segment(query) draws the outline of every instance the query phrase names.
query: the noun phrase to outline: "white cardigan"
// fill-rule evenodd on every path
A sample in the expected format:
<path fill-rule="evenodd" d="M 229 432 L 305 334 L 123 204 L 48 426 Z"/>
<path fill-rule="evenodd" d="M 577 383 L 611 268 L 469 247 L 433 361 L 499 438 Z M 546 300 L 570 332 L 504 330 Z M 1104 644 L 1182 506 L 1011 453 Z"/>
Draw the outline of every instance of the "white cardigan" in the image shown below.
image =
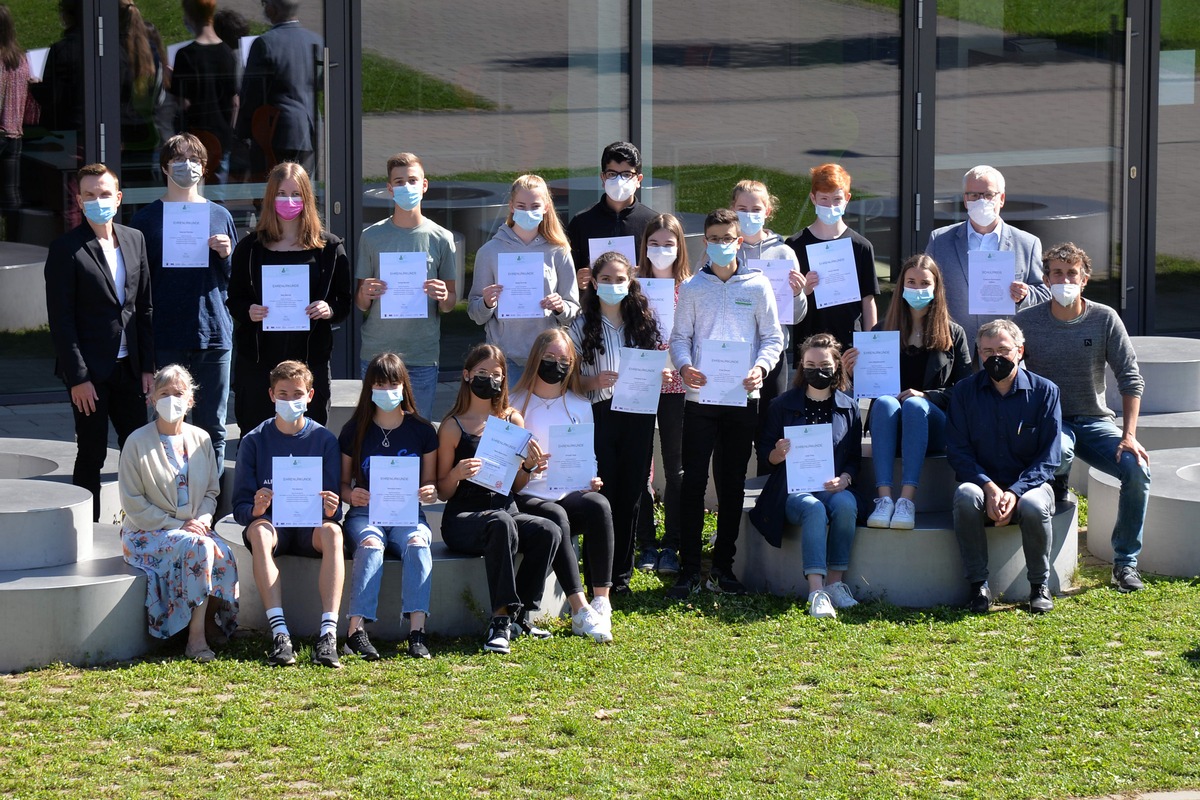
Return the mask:
<path fill-rule="evenodd" d="M 129 436 L 120 455 L 118 478 L 121 503 L 128 527 L 139 531 L 174 530 L 189 520 L 196 519 L 211 527 L 220 489 L 215 454 L 208 434 L 200 428 L 184 423 L 182 430 L 184 445 L 189 457 L 188 470 L 189 505 L 180 509 L 177 504 L 176 473 L 169 463 L 155 422 L 150 422 Z"/>

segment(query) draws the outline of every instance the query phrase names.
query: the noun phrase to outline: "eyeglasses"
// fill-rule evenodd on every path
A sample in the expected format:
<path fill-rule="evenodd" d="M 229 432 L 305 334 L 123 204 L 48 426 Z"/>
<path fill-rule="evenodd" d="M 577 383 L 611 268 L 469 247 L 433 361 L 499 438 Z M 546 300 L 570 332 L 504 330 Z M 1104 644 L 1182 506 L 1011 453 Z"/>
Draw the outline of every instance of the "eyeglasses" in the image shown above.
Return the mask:
<path fill-rule="evenodd" d="M 169 162 L 169 165 L 178 164 L 188 164 L 198 166 L 202 166 L 202 163 L 200 159 L 196 157 L 188 157 L 184 158 L 180 158 L 174 159 Z"/>
<path fill-rule="evenodd" d="M 978 200 L 983 199 L 990 201 L 994 200 L 999 197 L 1001 193 L 988 191 L 989 192 L 964 192 L 964 199 L 969 202 L 974 202 Z"/>
<path fill-rule="evenodd" d="M 726 246 L 738 242 L 736 237 L 727 236 L 718 238 L 716 237 L 710 237 L 706 236 L 705 241 L 711 244 L 717 244 Z"/>
<path fill-rule="evenodd" d="M 985 360 L 993 356 L 999 356 L 1006 359 L 1010 359 L 1018 350 L 1015 348 L 1011 348 L 1005 347 L 1003 348 L 998 348 L 993 350 L 989 349 L 980 349 L 979 353 L 981 358 Z"/>
<path fill-rule="evenodd" d="M 612 171 L 604 171 L 602 174 L 605 180 L 611 180 L 617 178 L 624 180 L 629 180 L 634 178 L 640 173 L 633 171 L 624 171 L 620 172 Z"/>
<path fill-rule="evenodd" d="M 480 371 L 478 372 L 472 373 L 471 377 L 484 377 L 495 380 L 503 380 L 504 376 L 503 372 L 492 372 Z"/>
<path fill-rule="evenodd" d="M 552 356 L 546 356 L 542 358 L 542 363 L 559 365 L 565 368 L 569 368 L 571 364 L 571 359 L 567 357 L 559 358 L 555 358 Z"/>

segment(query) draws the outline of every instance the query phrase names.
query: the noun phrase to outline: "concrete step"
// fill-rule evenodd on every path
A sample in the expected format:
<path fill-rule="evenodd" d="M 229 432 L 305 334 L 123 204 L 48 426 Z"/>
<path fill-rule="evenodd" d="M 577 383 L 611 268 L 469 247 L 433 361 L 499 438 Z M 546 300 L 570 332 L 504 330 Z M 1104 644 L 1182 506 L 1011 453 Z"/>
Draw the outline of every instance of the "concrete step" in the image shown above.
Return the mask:
<path fill-rule="evenodd" d="M 1141 374 L 1146 384 L 1140 410 L 1142 414 L 1153 414 L 1200 411 L 1200 340 L 1175 337 L 1151 336 L 1136 336 L 1131 338 Z M 1115 413 L 1121 413 L 1121 401 L 1115 378 L 1111 370 L 1106 368 L 1106 402 Z"/>
<path fill-rule="evenodd" d="M 954 492 L 959 484 L 944 454 L 933 454 L 925 458 L 919 478 L 919 482 L 914 502 L 919 512 L 951 511 Z M 867 438 L 863 445 L 863 456 L 858 477 L 855 481 L 857 492 L 860 496 L 860 505 L 868 514 L 873 508 L 873 501 L 876 496 L 873 452 L 871 439 Z M 901 458 L 895 457 L 893 464 L 893 498 L 898 497 L 902 487 L 901 476 Z"/>
<path fill-rule="evenodd" d="M 70 484 L 77 451 L 76 443 L 53 440 L 5 438 L 0 453 L 0 478 L 21 479 L 35 479 Z M 117 476 L 119 452 L 110 448 L 101 472 L 100 522 L 109 524 L 119 520 L 120 504 Z"/>
<path fill-rule="evenodd" d="M 56 482 L 35 480 L 0 479 L 0 550 L 4 555 L 2 563 L 6 570 L 27 570 L 71 564 L 91 556 L 92 534 L 92 494 L 81 488 Z"/>

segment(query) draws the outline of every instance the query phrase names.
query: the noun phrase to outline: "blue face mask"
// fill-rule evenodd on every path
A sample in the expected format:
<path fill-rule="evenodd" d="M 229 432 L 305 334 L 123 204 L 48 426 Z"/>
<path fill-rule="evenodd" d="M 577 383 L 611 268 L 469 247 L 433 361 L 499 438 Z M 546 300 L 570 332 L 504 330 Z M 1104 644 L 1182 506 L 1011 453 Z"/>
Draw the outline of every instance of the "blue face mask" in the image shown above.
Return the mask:
<path fill-rule="evenodd" d="M 738 244 L 735 240 L 727 245 L 716 243 L 708 243 L 706 247 L 706 252 L 710 261 L 717 266 L 728 266 L 735 259 L 738 248 Z"/>
<path fill-rule="evenodd" d="M 91 200 L 84 201 L 84 213 L 86 217 L 90 222 L 103 225 L 109 222 L 115 217 L 117 209 L 117 199 L 114 197 Z"/>
<path fill-rule="evenodd" d="M 393 389 L 372 389 L 372 402 L 379 408 L 384 411 L 391 411 L 397 408 L 403 400 L 403 391 L 401 387 Z"/>
<path fill-rule="evenodd" d="M 544 214 L 541 209 L 531 210 L 513 209 L 513 220 L 515 225 L 526 231 L 533 231 L 537 230 L 542 221 Z"/>
<path fill-rule="evenodd" d="M 422 198 L 422 186 L 419 184 L 405 184 L 393 188 L 393 199 L 395 204 L 404 210 L 410 211 L 417 207 L 420 203 Z"/>
<path fill-rule="evenodd" d="M 815 206 L 815 211 L 818 218 L 824 225 L 834 225 L 843 217 L 846 207 L 844 203 L 832 206 Z"/>
<path fill-rule="evenodd" d="M 596 289 L 599 299 L 604 303 L 608 305 L 618 305 L 629 293 L 630 284 L 627 282 L 622 283 L 596 283 Z"/>
<path fill-rule="evenodd" d="M 931 287 L 921 289 L 903 288 L 903 298 L 908 305 L 914 309 L 923 309 L 931 303 L 934 297 L 934 289 Z"/>
<path fill-rule="evenodd" d="M 758 234 L 764 228 L 766 216 L 764 212 L 750 212 L 736 211 L 739 221 L 739 226 L 743 234 L 754 236 Z"/>

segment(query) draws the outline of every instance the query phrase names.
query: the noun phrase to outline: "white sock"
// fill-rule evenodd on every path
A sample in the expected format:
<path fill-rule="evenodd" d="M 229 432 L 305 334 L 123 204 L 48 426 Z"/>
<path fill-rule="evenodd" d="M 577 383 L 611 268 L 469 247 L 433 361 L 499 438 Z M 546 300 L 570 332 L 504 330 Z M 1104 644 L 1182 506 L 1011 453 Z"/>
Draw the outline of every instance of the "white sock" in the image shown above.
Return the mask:
<path fill-rule="evenodd" d="M 336 612 L 323 612 L 320 628 L 320 637 L 330 633 L 336 635 L 336 631 L 338 616 Z"/>
<path fill-rule="evenodd" d="M 266 614 L 273 636 L 281 634 L 288 635 L 290 638 L 290 633 L 287 627 L 282 607 L 274 607 L 266 609 Z"/>

